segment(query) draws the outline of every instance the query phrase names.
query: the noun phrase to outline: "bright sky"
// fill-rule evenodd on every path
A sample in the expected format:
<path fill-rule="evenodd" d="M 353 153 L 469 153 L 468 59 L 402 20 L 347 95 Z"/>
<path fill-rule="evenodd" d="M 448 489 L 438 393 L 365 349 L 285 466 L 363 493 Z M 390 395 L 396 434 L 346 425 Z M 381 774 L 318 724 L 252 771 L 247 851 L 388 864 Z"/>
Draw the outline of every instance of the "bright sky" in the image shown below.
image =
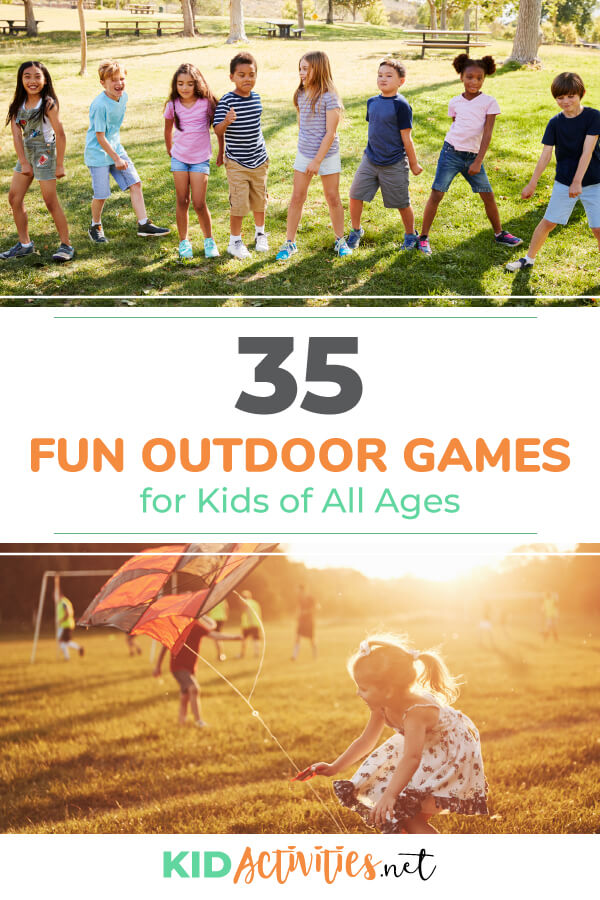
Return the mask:
<path fill-rule="evenodd" d="M 534 545 L 516 548 L 514 540 L 510 541 L 480 544 L 451 543 L 437 544 L 433 543 L 404 545 L 365 542 L 361 544 L 329 543 L 325 544 L 292 543 L 282 546 L 290 558 L 315 568 L 354 568 L 369 577 L 394 578 L 409 575 L 435 581 L 443 581 L 467 574 L 474 569 L 482 566 L 497 567 L 506 556 L 517 549 L 517 552 L 573 552 L 576 542 L 569 543 Z"/>

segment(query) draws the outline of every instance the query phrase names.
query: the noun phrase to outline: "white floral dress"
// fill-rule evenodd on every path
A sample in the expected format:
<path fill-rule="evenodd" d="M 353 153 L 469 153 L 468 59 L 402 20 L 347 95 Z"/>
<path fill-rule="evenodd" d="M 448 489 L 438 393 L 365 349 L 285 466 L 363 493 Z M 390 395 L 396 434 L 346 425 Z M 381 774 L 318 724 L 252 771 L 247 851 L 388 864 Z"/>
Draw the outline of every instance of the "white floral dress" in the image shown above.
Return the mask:
<path fill-rule="evenodd" d="M 402 821 L 416 815 L 427 798 L 432 798 L 438 810 L 446 810 L 468 815 L 488 814 L 486 798 L 487 786 L 484 774 L 479 735 L 475 726 L 465 714 L 449 706 L 440 706 L 431 695 L 423 695 L 421 699 L 404 712 L 402 723 L 410 710 L 419 707 L 433 707 L 439 710 L 438 723 L 426 732 L 425 745 L 419 766 L 403 791 L 399 794 L 395 804 L 394 815 L 381 830 L 387 833 L 396 833 L 402 830 Z M 386 789 L 403 755 L 404 747 L 403 725 L 400 729 L 388 722 L 398 732 L 381 745 L 364 761 L 351 780 L 337 780 L 333 785 L 336 795 L 342 804 L 356 811 L 366 820 Z"/>

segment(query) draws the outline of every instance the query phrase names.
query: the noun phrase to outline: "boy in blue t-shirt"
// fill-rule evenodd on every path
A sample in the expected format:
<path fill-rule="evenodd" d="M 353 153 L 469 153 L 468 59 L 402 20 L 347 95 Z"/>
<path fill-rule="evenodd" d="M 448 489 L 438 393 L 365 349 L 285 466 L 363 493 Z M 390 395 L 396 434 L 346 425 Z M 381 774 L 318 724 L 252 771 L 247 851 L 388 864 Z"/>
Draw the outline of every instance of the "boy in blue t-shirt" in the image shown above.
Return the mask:
<path fill-rule="evenodd" d="M 93 242 L 99 244 L 107 243 L 101 223 L 101 216 L 104 203 L 111 193 L 109 175 L 112 175 L 121 190 L 129 190 L 132 207 L 137 217 L 137 235 L 142 237 L 167 235 L 170 229 L 154 225 L 147 216 L 140 179 L 134 165 L 120 142 L 120 127 L 124 119 L 128 97 L 124 90 L 126 70 L 115 60 L 101 61 L 98 72 L 104 91 L 94 99 L 89 109 L 90 126 L 87 132 L 84 158 L 92 178 L 93 198 L 91 208 L 93 218 L 87 234 Z"/>
<path fill-rule="evenodd" d="M 418 162 L 411 135 L 412 125 L 412 109 L 404 97 L 398 93 L 405 81 L 406 71 L 403 64 L 393 58 L 384 58 L 379 64 L 377 82 L 380 94 L 367 100 L 368 143 L 351 187 L 349 204 L 352 227 L 346 243 L 352 249 L 357 248 L 365 231 L 360 227 L 364 202 L 372 200 L 380 188 L 385 208 L 398 208 L 406 232 L 401 250 L 415 249 L 418 239 L 414 225 L 414 213 L 410 204 L 409 189 L 409 168 L 415 176 L 423 171 Z"/>
<path fill-rule="evenodd" d="M 506 265 L 507 270 L 513 272 L 532 267 L 536 256 L 550 233 L 559 224 L 566 225 L 577 201 L 581 199 L 591 229 L 600 245 L 600 111 L 582 105 L 581 101 L 585 93 L 585 88 L 581 77 L 575 73 L 563 72 L 552 81 L 551 91 L 561 111 L 549 121 L 542 139 L 543 149 L 530 181 L 523 190 L 521 195 L 524 200 L 534 194 L 540 176 L 550 161 L 554 147 L 556 159 L 556 175 L 551 197 L 543 218 L 534 231 L 526 256 Z"/>

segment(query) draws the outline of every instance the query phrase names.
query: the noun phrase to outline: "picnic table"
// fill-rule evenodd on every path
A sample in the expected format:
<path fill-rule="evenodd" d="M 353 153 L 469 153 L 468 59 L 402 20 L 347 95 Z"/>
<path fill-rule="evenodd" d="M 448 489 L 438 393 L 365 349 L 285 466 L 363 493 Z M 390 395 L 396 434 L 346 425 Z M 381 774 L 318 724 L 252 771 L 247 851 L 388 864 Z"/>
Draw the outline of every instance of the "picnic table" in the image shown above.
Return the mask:
<path fill-rule="evenodd" d="M 294 20 L 287 20 L 279 19 L 277 20 L 267 20 L 268 35 L 269 37 L 276 36 L 276 28 L 279 32 L 278 37 L 283 38 L 297 37 L 300 38 L 304 29 L 293 26 L 297 25 Z M 259 31 L 261 30 L 259 25 Z"/>
<path fill-rule="evenodd" d="M 151 4 L 132 4 L 125 7 L 130 13 L 135 14 L 142 15 L 146 14 L 149 15 L 155 12 L 155 6 Z"/>
<path fill-rule="evenodd" d="M 160 19 L 152 19 L 148 18 L 132 20 L 123 19 L 111 20 L 104 20 L 105 30 L 105 36 L 109 37 L 111 32 L 122 31 L 133 32 L 136 36 L 140 36 L 143 30 L 161 36 L 165 33 L 171 33 L 183 31 L 183 21 L 176 19 L 165 19 L 164 17 Z"/>
<path fill-rule="evenodd" d="M 7 19 L 2 19 L 0 22 L 6 22 L 6 25 L 0 25 L 3 34 L 13 35 L 27 31 L 27 25 L 25 20 Z M 36 27 L 44 20 L 35 20 Z"/>
<path fill-rule="evenodd" d="M 468 52 L 470 48 L 487 46 L 487 44 L 472 39 L 482 35 L 489 35 L 490 31 L 450 30 L 439 29 L 433 30 L 423 28 L 414 30 L 406 30 L 402 33 L 420 35 L 422 40 L 413 40 L 403 41 L 407 45 L 417 46 L 421 47 L 421 58 L 424 58 L 426 49 L 447 49 L 463 49 Z"/>

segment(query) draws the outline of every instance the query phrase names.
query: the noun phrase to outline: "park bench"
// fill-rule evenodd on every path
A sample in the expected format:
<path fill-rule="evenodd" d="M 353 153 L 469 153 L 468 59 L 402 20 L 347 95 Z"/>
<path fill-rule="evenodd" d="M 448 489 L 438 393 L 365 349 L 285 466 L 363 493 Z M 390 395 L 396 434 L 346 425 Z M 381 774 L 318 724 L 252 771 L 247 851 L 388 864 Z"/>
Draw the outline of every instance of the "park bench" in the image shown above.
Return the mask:
<path fill-rule="evenodd" d="M 276 28 L 270 25 L 259 25 L 258 27 L 259 35 L 264 35 L 269 38 L 274 38 L 277 32 Z"/>
<path fill-rule="evenodd" d="M 305 30 L 305 28 L 296 27 L 291 29 L 291 33 L 294 38 L 302 39 L 302 34 L 303 34 Z"/>
<path fill-rule="evenodd" d="M 133 14 L 145 15 L 149 15 L 154 13 L 157 9 L 151 4 L 132 4 L 125 7 L 126 10 Z"/>
<path fill-rule="evenodd" d="M 22 32 L 26 34 L 27 28 L 26 20 L 2 19 L 0 22 L 4 22 L 7 24 L 0 25 L 3 34 L 14 35 Z M 44 20 L 35 20 L 36 27 Z"/>
<path fill-rule="evenodd" d="M 119 19 L 120 20 L 104 20 L 105 36 L 109 37 L 111 33 L 115 34 L 118 31 L 129 33 L 133 32 L 136 36 L 140 36 L 144 33 L 155 34 L 159 36 L 176 33 L 183 31 L 183 24 L 181 21 L 163 20 L 165 19 L 155 20 L 148 19 L 135 21 Z"/>
<path fill-rule="evenodd" d="M 403 33 L 421 35 L 421 40 L 405 40 L 403 44 L 421 48 L 421 58 L 424 58 L 426 49 L 463 49 L 468 53 L 471 48 L 488 46 L 488 44 L 472 39 L 477 36 L 490 34 L 489 32 L 469 31 L 454 31 L 421 29 L 417 30 L 407 31 Z"/>

